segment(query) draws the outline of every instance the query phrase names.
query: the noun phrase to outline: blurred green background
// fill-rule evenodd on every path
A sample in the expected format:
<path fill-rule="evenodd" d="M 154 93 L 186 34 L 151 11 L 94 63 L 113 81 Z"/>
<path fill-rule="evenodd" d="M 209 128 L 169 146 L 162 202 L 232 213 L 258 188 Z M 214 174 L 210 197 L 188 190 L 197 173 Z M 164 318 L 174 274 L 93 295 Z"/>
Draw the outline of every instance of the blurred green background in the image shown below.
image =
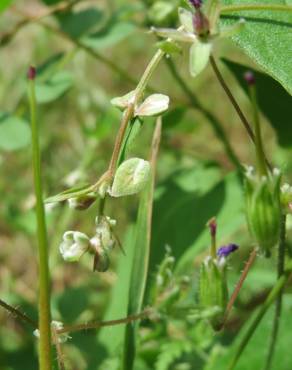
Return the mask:
<path fill-rule="evenodd" d="M 105 170 L 110 158 L 121 115 L 110 103 L 111 98 L 123 95 L 134 88 L 155 50 L 157 39 L 149 30 L 150 25 L 174 27 L 177 23 L 176 11 L 179 1 L 170 1 L 161 8 L 161 1 L 117 0 L 77 1 L 70 7 L 66 2 L 21 0 L 13 1 L 2 0 L 0 6 L 0 174 L 0 284 L 1 298 L 37 319 L 37 255 L 28 106 L 26 94 L 26 72 L 30 64 L 37 65 L 38 120 L 40 127 L 44 190 L 47 197 L 81 182 L 94 182 Z M 245 221 L 241 180 L 222 143 L 222 136 L 208 117 L 208 111 L 220 126 L 235 154 L 243 164 L 254 164 L 253 147 L 237 115 L 217 81 L 210 66 L 195 80 L 189 77 L 187 48 L 182 53 L 162 62 L 150 82 L 151 88 L 170 97 L 170 109 L 163 119 L 163 130 L 157 170 L 148 290 L 153 282 L 157 266 L 164 257 L 166 244 L 170 247 L 176 260 L 174 276 L 178 277 L 186 274 L 192 278 L 188 297 L 195 302 L 198 269 L 209 243 L 206 222 L 214 215 L 218 220 L 220 245 L 231 242 L 239 244 L 241 249 L 232 259 L 229 282 L 231 290 L 253 245 Z M 65 264 L 59 254 L 58 247 L 65 230 L 80 230 L 92 234 L 97 208 L 95 204 L 85 212 L 71 211 L 65 203 L 46 207 L 50 249 L 50 268 L 52 280 L 52 316 L 66 323 L 125 317 L 132 253 L 130 241 L 137 215 L 138 196 L 109 200 L 106 213 L 118 220 L 117 232 L 127 253 L 124 257 L 117 248 L 112 256 L 110 270 L 104 274 L 92 272 L 92 260 L 86 255 L 80 264 Z M 250 274 L 237 303 L 237 309 L 225 333 L 216 337 L 202 320 L 190 327 L 182 316 L 166 319 L 163 326 L 148 323 L 141 328 L 139 349 L 135 369 L 170 369 L 183 370 L 220 368 L 216 359 L 224 353 L 243 323 L 263 300 L 275 280 L 275 257 L 269 260 L 259 260 Z M 266 75 L 260 74 L 258 92 L 262 111 L 261 120 L 266 151 L 269 159 L 283 171 L 285 181 L 291 181 L 292 150 L 291 99 L 282 86 Z M 63 348 L 68 369 L 116 369 L 121 350 L 122 326 L 77 334 Z M 36 341 L 31 330 L 0 309 L 0 370 L 37 369 Z M 224 39 L 215 44 L 214 53 L 224 77 L 248 119 L 252 119 L 250 103 L 245 91 L 239 83 L 245 70 L 258 67 L 229 40 Z M 282 332 L 277 354 L 283 362 L 274 369 L 291 370 L 292 364 L 283 360 L 288 343 L 288 328 L 292 328 L 291 310 L 292 298 L 288 287 L 285 302 Z M 258 368 L 265 351 L 270 324 L 267 318 L 250 346 L 259 348 L 256 355 L 246 354 L 252 363 L 252 368 L 243 362 L 237 369 Z M 148 158 L 154 119 L 147 118 L 131 150 L 131 156 Z M 173 72 L 172 65 L 199 103 L 194 105 Z M 290 244 L 292 221 L 288 218 L 288 240 Z"/>

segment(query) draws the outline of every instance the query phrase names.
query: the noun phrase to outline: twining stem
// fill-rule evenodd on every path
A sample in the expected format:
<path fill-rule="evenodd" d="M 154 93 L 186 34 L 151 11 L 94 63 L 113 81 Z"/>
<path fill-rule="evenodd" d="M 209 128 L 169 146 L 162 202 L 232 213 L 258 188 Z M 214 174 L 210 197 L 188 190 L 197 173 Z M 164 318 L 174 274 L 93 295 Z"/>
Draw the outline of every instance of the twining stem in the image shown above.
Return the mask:
<path fill-rule="evenodd" d="M 39 263 L 39 328 L 40 332 L 39 349 L 39 364 L 40 370 L 52 370 L 52 365 L 51 331 L 50 324 L 51 320 L 50 305 L 50 290 L 49 279 L 48 256 L 48 244 L 43 199 L 41 173 L 41 161 L 39 143 L 39 137 L 38 126 L 36 118 L 36 102 L 34 78 L 35 78 L 35 69 L 30 67 L 28 75 L 29 79 L 28 86 L 28 94 L 30 109 L 31 128 L 32 138 L 32 157 L 34 180 L 34 187 L 36 199 L 37 232 Z"/>
<path fill-rule="evenodd" d="M 239 159 L 236 154 L 233 150 L 225 133 L 222 127 L 214 115 L 203 106 L 197 99 L 189 87 L 178 72 L 172 60 L 168 58 L 169 59 L 165 59 L 167 65 L 172 75 L 185 94 L 187 98 L 188 98 L 192 108 L 199 110 L 207 119 L 211 125 L 216 135 L 223 145 L 226 153 L 230 160 L 235 166 L 239 171 L 242 171 L 242 166 Z"/>
<path fill-rule="evenodd" d="M 292 269 L 292 260 L 287 265 L 286 269 L 282 275 L 277 281 L 275 285 L 271 290 L 268 296 L 265 301 L 260 308 L 242 339 L 228 368 L 228 370 L 233 370 L 235 367 L 240 357 L 253 334 L 256 330 L 258 326 L 265 314 L 268 309 L 276 299 L 283 289 L 286 283 L 292 275 L 291 273 Z"/>
<path fill-rule="evenodd" d="M 276 343 L 279 330 L 279 326 L 282 309 L 282 304 L 283 288 L 279 293 L 276 301 L 274 318 L 270 344 L 266 364 L 264 370 L 270 370 L 272 363 L 273 358 L 275 351 Z M 278 256 L 277 273 L 277 277 L 279 280 L 284 273 L 285 258 L 286 240 L 286 215 L 282 215 L 281 220 L 281 228 L 279 244 L 278 249 Z"/>
<path fill-rule="evenodd" d="M 257 253 L 257 252 L 256 248 L 254 248 L 251 253 L 247 262 L 244 268 L 233 292 L 229 301 L 227 305 L 222 324 L 221 329 L 223 328 L 227 321 L 229 315 L 236 299 L 248 274 L 255 260 Z"/>
<path fill-rule="evenodd" d="M 255 140 L 254 134 L 252 130 L 251 126 L 242 111 L 234 97 L 231 91 L 228 87 L 224 80 L 222 75 L 220 72 L 216 62 L 213 56 L 210 56 L 210 62 L 213 70 L 218 80 L 225 92 L 231 102 L 246 130 L 252 141 L 254 142 Z"/>
<path fill-rule="evenodd" d="M 38 323 L 33 320 L 25 314 L 18 309 L 14 307 L 13 307 L 2 300 L 0 298 L 0 305 L 14 316 L 27 323 L 34 327 L 35 329 L 38 328 Z"/>
<path fill-rule="evenodd" d="M 252 104 L 253 115 L 254 123 L 255 145 L 257 161 L 258 172 L 260 176 L 267 176 L 268 174 L 267 167 L 265 162 L 265 158 L 262 140 L 260 124 L 258 107 L 256 93 L 256 89 L 254 84 L 250 84 L 249 87 L 250 96 Z"/>
<path fill-rule="evenodd" d="M 86 330 L 95 329 L 102 328 L 100 327 L 112 326 L 116 325 L 125 324 L 142 319 L 149 316 L 151 314 L 152 310 L 148 308 L 141 312 L 137 314 L 130 315 L 124 318 L 106 321 L 92 322 L 76 325 L 72 325 L 64 326 L 64 328 L 58 330 L 57 333 L 60 334 L 65 333 L 69 333 Z"/>
<path fill-rule="evenodd" d="M 231 91 L 224 80 L 224 79 L 221 73 L 213 56 L 211 54 L 210 58 L 210 62 L 213 70 L 220 84 L 228 97 L 230 101 L 237 113 L 247 132 L 253 143 L 256 143 L 255 135 L 254 134 L 250 124 L 249 123 L 236 100 Z M 271 171 L 271 166 L 264 154 L 265 161 L 267 166 Z"/>
<path fill-rule="evenodd" d="M 220 12 L 221 14 L 240 11 L 257 11 L 261 10 L 274 11 L 292 11 L 292 6 L 288 5 L 266 4 L 238 4 L 234 5 L 229 5 L 221 6 L 220 8 Z"/>

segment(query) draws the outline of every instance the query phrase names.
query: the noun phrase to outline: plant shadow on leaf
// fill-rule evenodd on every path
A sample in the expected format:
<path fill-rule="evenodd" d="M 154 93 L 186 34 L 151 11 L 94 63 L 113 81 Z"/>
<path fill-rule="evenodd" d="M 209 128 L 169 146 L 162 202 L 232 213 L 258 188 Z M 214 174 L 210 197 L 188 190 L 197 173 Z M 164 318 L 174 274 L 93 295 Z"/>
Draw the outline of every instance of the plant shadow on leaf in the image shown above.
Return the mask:
<path fill-rule="evenodd" d="M 62 295 L 57 299 L 57 305 L 62 316 L 65 319 L 66 323 L 70 323 L 74 321 L 87 309 L 88 305 L 88 293 L 85 287 L 78 287 L 76 288 L 72 288 L 66 289 Z"/>

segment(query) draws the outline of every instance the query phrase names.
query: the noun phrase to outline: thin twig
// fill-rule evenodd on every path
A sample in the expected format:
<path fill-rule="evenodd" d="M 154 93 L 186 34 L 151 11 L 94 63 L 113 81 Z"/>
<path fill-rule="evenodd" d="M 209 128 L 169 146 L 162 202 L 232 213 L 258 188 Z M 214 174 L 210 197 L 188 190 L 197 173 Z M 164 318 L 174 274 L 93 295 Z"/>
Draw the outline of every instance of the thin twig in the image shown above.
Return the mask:
<path fill-rule="evenodd" d="M 268 354 L 267 360 L 264 369 L 268 370 L 272 367 L 272 362 L 275 351 L 276 343 L 278 335 L 279 330 L 279 326 L 282 309 L 283 288 L 281 289 L 278 295 L 275 306 L 275 311 L 272 331 L 270 344 Z M 286 239 L 286 215 L 282 215 L 281 220 L 281 226 L 280 239 L 278 249 L 278 254 L 277 275 L 277 279 L 280 279 L 284 272 L 285 259 Z"/>
<path fill-rule="evenodd" d="M 13 307 L 5 302 L 1 299 L 0 300 L 0 305 L 14 316 L 21 320 L 21 321 L 25 322 L 29 324 L 35 328 L 35 329 L 38 328 L 38 324 L 32 319 L 18 309 Z"/>
<path fill-rule="evenodd" d="M 251 126 L 242 111 L 234 97 L 231 91 L 225 82 L 223 77 L 217 65 L 213 56 L 210 56 L 210 62 L 213 70 L 218 80 L 231 102 L 242 122 L 248 134 L 253 142 L 255 141 L 255 137 L 252 129 Z"/>
<path fill-rule="evenodd" d="M 189 100 L 191 108 L 197 109 L 207 118 L 213 129 L 216 135 L 222 143 L 224 147 L 226 153 L 230 160 L 235 166 L 237 169 L 242 170 L 242 166 L 236 154 L 232 148 L 229 142 L 221 125 L 218 121 L 216 117 L 209 111 L 199 102 L 194 94 L 178 72 L 172 60 L 168 58 L 169 59 L 165 59 L 166 63 L 172 75 L 185 94 Z"/>
<path fill-rule="evenodd" d="M 57 331 L 58 334 L 73 332 L 81 331 L 85 330 L 96 329 L 103 327 L 116 325 L 125 324 L 142 319 L 150 315 L 152 311 L 150 308 L 146 309 L 142 312 L 138 314 L 132 315 L 127 316 L 129 317 L 124 318 L 106 321 L 93 322 L 76 325 L 69 325 Z"/>
<path fill-rule="evenodd" d="M 257 253 L 257 252 L 256 248 L 254 248 L 251 253 L 242 273 L 233 292 L 229 301 L 224 315 L 223 322 L 221 328 L 222 329 L 226 323 L 227 320 L 231 310 L 245 280 L 255 260 Z"/>
<path fill-rule="evenodd" d="M 61 346 L 56 328 L 52 327 L 52 336 L 54 344 L 56 349 L 58 366 L 59 370 L 66 370 L 64 360 L 64 355 Z"/>

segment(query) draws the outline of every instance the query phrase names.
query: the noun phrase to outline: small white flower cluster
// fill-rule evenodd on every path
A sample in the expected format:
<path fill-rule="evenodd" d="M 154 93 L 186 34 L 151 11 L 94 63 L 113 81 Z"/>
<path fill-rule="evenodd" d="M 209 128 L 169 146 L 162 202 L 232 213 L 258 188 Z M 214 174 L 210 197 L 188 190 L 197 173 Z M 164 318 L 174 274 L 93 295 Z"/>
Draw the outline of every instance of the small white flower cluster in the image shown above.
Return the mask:
<path fill-rule="evenodd" d="M 57 331 L 60 330 L 64 328 L 64 326 L 62 322 L 53 320 L 51 323 L 52 330 L 53 329 Z M 58 334 L 58 342 L 61 343 L 65 343 L 68 339 L 72 339 L 71 338 L 67 333 L 61 333 L 63 334 Z M 39 329 L 35 329 L 33 332 L 33 335 L 39 339 L 40 337 L 40 333 Z"/>
<path fill-rule="evenodd" d="M 93 253 L 99 261 L 100 270 L 98 267 L 97 270 L 100 271 L 105 271 L 108 267 L 109 262 L 108 260 L 107 253 L 114 247 L 115 243 L 115 238 L 112 229 L 116 224 L 116 220 L 112 219 L 107 216 L 100 216 L 96 218 L 96 232 L 94 236 L 90 239 L 87 235 L 78 231 L 69 231 L 65 232 L 63 236 L 63 240 L 59 248 L 61 254 L 63 258 L 66 262 L 75 262 L 79 261 L 83 254 L 87 252 Z M 100 266 L 103 260 L 104 261 L 103 265 L 106 264 L 107 268 Z"/>

